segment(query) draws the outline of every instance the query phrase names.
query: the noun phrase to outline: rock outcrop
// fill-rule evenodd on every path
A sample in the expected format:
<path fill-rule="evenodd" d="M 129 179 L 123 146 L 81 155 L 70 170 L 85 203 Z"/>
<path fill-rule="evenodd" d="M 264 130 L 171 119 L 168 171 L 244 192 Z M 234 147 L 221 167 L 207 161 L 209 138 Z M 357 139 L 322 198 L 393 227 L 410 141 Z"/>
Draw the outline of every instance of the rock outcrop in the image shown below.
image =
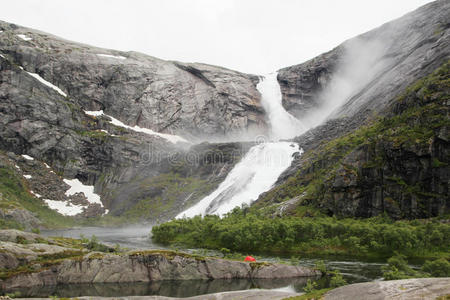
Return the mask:
<path fill-rule="evenodd" d="M 450 278 L 418 278 L 416 279 L 411 279 L 360 283 L 348 285 L 334 289 L 324 295 L 324 300 L 338 300 L 355 299 L 378 300 L 411 299 L 438 299 L 438 297 L 445 297 L 443 299 L 450 294 Z"/>
<path fill-rule="evenodd" d="M 248 279 L 275 279 L 299 277 L 313 277 L 322 275 L 320 271 L 298 266 L 260 262 L 251 263 L 207 257 L 203 257 L 170 251 L 158 250 L 137 251 L 116 253 L 92 252 L 88 250 L 75 240 L 69 240 L 46 239 L 38 235 L 14 230 L 0 230 L 0 286 L 2 290 L 6 290 L 21 287 L 43 286 L 60 284 L 150 282 L 162 280 L 171 280 Z"/>

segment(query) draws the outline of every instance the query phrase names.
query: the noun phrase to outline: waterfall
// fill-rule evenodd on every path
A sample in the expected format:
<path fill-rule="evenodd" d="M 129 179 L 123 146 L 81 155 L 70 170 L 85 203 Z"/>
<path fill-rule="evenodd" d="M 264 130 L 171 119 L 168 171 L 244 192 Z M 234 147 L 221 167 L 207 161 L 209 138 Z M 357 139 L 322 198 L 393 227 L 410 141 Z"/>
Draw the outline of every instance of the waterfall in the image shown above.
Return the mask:
<path fill-rule="evenodd" d="M 231 171 L 217 189 L 193 206 L 177 215 L 176 218 L 191 217 L 198 215 L 216 214 L 221 216 L 232 210 L 234 207 L 252 203 L 264 192 L 268 191 L 273 185 L 281 174 L 291 165 L 295 152 L 303 152 L 296 143 L 278 140 L 292 138 L 305 131 L 305 126 L 297 119 L 288 113 L 282 105 L 281 91 L 277 79 L 277 73 L 271 73 L 261 79 L 257 87 L 262 96 L 261 102 L 266 112 L 270 128 L 269 141 L 257 144 L 250 149 L 244 157 Z"/>
<path fill-rule="evenodd" d="M 282 104 L 282 96 L 280 87 L 277 78 L 277 73 L 275 72 L 267 75 L 261 80 L 257 86 L 258 91 L 260 92 L 262 97 L 261 100 L 262 105 L 267 114 L 268 122 L 271 128 L 270 138 L 276 140 L 293 138 L 306 131 L 306 127 L 301 122 L 286 111 Z"/>

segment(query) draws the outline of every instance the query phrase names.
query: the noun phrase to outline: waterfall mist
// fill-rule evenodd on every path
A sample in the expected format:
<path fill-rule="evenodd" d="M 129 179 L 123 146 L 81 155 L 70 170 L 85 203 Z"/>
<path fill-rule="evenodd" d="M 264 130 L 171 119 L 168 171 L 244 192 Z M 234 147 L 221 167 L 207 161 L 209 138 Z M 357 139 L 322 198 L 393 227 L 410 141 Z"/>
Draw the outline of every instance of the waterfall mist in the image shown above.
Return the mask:
<path fill-rule="evenodd" d="M 338 64 L 329 81 L 323 91 L 319 94 L 315 100 L 317 103 L 317 107 L 313 109 L 304 116 L 303 121 L 309 129 L 321 124 L 321 123 L 338 115 L 339 108 L 341 107 L 362 90 L 382 72 L 388 64 L 389 59 L 382 59 L 387 51 L 386 43 L 379 39 L 365 39 L 361 37 L 357 37 L 344 43 L 341 47 L 343 47 L 343 55 L 340 59 Z"/>

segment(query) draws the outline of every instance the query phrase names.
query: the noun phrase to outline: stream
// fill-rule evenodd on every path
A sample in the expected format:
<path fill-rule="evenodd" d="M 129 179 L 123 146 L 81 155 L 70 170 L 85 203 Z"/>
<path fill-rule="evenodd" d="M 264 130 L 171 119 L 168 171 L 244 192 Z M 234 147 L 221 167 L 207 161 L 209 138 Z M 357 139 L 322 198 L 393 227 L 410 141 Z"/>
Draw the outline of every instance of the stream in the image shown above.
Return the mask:
<path fill-rule="evenodd" d="M 138 296 L 151 295 L 157 295 L 173 297 L 187 297 L 211 293 L 259 288 L 280 290 L 294 292 L 301 292 L 306 283 L 308 278 L 291 278 L 287 279 L 263 279 L 257 280 L 240 279 L 228 280 L 199 280 L 177 281 L 163 281 L 147 283 L 105 284 L 62 285 L 30 288 L 19 290 L 22 297 L 42 297 L 52 295 L 60 297 L 96 296 L 112 297 L 117 296 L 127 296 L 134 295 Z M 171 249 L 166 247 L 153 243 L 149 235 L 152 226 L 147 226 L 116 228 L 87 227 L 59 230 L 52 230 L 42 231 L 41 234 L 48 237 L 55 236 L 78 238 L 82 236 L 90 239 L 94 234 L 100 242 L 113 246 L 118 244 L 121 248 L 136 249 Z M 340 271 L 349 283 L 371 281 L 381 279 L 382 273 L 381 268 L 385 263 L 346 259 L 320 258 L 304 258 L 299 260 L 298 264 L 304 266 L 313 266 L 318 259 L 323 260 L 328 269 L 335 269 Z M 256 255 L 257 261 L 267 261 L 272 262 L 289 261 L 289 258 Z M 316 279 L 320 287 L 326 287 L 327 283 L 325 278 Z M 207 250 L 195 249 L 181 249 L 177 249 L 189 253 L 194 253 Z M 219 254 L 219 252 L 207 251 L 206 254 L 210 255 Z"/>

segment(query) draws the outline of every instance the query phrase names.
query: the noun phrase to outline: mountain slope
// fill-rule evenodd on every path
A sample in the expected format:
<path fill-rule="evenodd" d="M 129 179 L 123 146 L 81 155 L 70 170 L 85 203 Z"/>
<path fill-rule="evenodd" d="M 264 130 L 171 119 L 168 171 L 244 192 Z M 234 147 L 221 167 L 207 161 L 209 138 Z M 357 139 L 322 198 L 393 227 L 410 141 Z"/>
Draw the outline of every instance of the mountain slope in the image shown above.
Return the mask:
<path fill-rule="evenodd" d="M 26 70 L 38 74 L 64 91 L 85 110 L 91 111 L 102 110 L 107 114 L 111 115 L 128 125 L 149 128 L 158 132 L 178 134 L 192 139 L 233 136 L 257 129 L 264 125 L 264 116 L 259 101 L 260 96 L 255 87 L 258 77 L 218 67 L 202 64 L 190 64 L 166 61 L 136 52 L 123 52 L 98 48 L 72 42 L 38 31 L 0 21 L 0 53 Z"/>
<path fill-rule="evenodd" d="M 449 191 L 450 139 L 450 120 L 449 116 L 450 94 L 450 60 L 430 75 L 417 82 L 396 98 L 394 103 L 386 109 L 386 116 L 375 119 L 368 124 L 340 137 L 320 142 L 300 157 L 300 161 L 294 175 L 288 177 L 275 188 L 263 195 L 255 204 L 255 208 L 269 208 L 269 211 L 287 214 L 298 214 L 303 206 L 310 206 L 318 208 L 329 215 L 336 215 L 342 217 L 371 217 L 385 213 L 394 218 L 425 218 L 444 215 L 450 213 Z M 274 207 L 273 203 L 284 202 Z"/>
<path fill-rule="evenodd" d="M 384 108 L 394 101 L 395 97 L 409 85 L 432 72 L 442 64 L 449 57 L 450 47 L 450 2 L 445 0 L 439 0 L 421 7 L 396 20 L 387 23 L 373 30 L 346 41 L 334 49 L 302 64 L 280 69 L 278 77 L 283 95 L 283 103 L 287 110 L 294 114 L 307 124 L 317 125 L 326 118 L 331 119 L 345 117 L 358 120 L 359 124 L 375 115 L 383 112 Z"/>
<path fill-rule="evenodd" d="M 95 191 L 101 198 L 104 209 L 90 209 L 81 215 L 88 216 L 99 216 L 108 210 L 111 216 L 123 215 L 128 209 L 133 210 L 127 216 L 127 221 L 135 221 L 142 218 L 170 217 L 217 185 L 247 147 L 238 144 L 220 145 L 202 145 L 189 150 L 190 142 L 172 143 L 181 140 L 198 141 L 205 135 L 220 139 L 246 135 L 253 129 L 264 130 L 265 124 L 256 87 L 257 77 L 207 65 L 168 62 L 137 53 L 120 53 L 65 41 L 44 33 L 0 21 L 0 150 L 3 156 L 20 163 L 20 154 L 31 156 L 38 163 L 45 163 L 51 168 L 43 173 L 37 168 L 30 168 L 26 178 L 32 190 L 40 195 L 39 204 L 44 199 L 60 201 L 62 205 L 91 207 L 84 196 L 70 197 L 66 196 L 69 186 L 63 181 L 75 179 L 88 186 L 95 186 Z M 183 185 L 181 191 L 172 194 L 165 186 Z M 221 149 L 223 156 L 210 157 L 210 153 L 216 152 Z M 168 135 L 167 133 L 182 134 L 184 138 Z M 18 169 L 17 176 L 22 176 Z M 200 191 L 193 191 L 200 186 Z"/>

